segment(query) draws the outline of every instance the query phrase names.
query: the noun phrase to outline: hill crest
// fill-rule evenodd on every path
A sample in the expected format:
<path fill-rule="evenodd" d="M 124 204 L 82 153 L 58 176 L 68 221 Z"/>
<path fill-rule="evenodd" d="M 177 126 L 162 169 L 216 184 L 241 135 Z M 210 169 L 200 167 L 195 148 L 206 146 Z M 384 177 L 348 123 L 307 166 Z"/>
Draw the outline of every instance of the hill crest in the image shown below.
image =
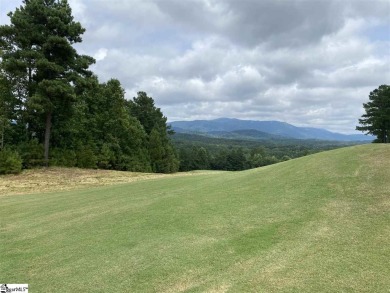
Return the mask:
<path fill-rule="evenodd" d="M 321 128 L 303 127 L 299 127 L 285 122 L 277 121 L 242 120 L 233 118 L 219 118 L 212 120 L 175 121 L 170 123 L 170 124 L 175 131 L 181 133 L 198 133 L 211 134 L 220 132 L 224 132 L 226 137 L 228 133 L 232 133 L 233 137 L 237 137 L 237 131 L 253 131 L 253 130 L 279 137 L 301 139 L 315 139 L 324 140 L 347 141 L 372 141 L 374 137 L 358 134 L 348 135 L 329 131 Z M 270 138 L 277 138 L 275 137 L 267 137 Z M 260 136 L 258 134 L 254 136 Z"/>

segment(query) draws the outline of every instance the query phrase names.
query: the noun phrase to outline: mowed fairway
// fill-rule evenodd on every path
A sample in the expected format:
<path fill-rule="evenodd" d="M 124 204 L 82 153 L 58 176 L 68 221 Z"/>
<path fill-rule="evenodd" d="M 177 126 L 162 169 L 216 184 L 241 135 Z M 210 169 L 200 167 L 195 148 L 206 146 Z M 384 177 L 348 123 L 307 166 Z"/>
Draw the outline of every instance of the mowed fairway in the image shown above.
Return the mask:
<path fill-rule="evenodd" d="M 28 283 L 31 292 L 389 292 L 390 286 L 390 145 L 364 145 L 325 152 L 262 168 L 240 172 L 221 172 L 184 176 L 167 177 L 118 185 L 64 192 L 6 196 L 0 197 L 1 234 L 0 239 L 0 282 L 13 283 Z"/>

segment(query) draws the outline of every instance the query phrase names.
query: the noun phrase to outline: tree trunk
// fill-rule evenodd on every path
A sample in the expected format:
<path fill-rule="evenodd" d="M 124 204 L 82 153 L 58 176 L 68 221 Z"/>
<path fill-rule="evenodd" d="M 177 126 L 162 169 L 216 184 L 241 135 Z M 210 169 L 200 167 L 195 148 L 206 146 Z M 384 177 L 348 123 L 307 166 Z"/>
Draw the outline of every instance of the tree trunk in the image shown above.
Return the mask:
<path fill-rule="evenodd" d="M 1 140 L 0 149 L 1 151 L 4 147 L 4 130 L 5 132 L 4 128 L 6 127 L 3 127 L 2 131 Z"/>
<path fill-rule="evenodd" d="M 48 167 L 49 163 L 49 152 L 50 138 L 52 122 L 52 114 L 50 111 L 48 114 L 47 112 L 46 121 L 45 135 L 44 146 L 44 156 L 45 166 Z"/>

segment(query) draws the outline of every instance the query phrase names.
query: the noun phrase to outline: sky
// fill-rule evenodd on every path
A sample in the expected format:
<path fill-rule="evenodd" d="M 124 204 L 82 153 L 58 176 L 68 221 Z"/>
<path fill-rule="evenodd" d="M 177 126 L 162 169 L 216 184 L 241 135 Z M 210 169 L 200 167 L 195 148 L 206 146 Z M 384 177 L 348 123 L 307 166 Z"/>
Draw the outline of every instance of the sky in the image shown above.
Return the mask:
<path fill-rule="evenodd" d="M 126 98 L 130 99 L 142 90 L 153 98 L 169 121 L 219 118 L 224 117 L 252 120 L 278 120 L 300 126 L 318 127 L 341 133 L 354 133 L 358 120 L 364 112 L 362 104 L 368 101 L 369 93 L 382 84 L 390 84 L 390 0 L 69 0 L 75 20 L 80 22 L 86 30 L 83 36 L 83 42 L 75 46 L 80 54 L 93 56 L 97 63 L 91 68 L 103 83 L 114 77 L 120 81 L 126 92 Z M 0 0 L 0 24 L 9 24 L 8 12 L 23 4 L 21 0 Z"/>

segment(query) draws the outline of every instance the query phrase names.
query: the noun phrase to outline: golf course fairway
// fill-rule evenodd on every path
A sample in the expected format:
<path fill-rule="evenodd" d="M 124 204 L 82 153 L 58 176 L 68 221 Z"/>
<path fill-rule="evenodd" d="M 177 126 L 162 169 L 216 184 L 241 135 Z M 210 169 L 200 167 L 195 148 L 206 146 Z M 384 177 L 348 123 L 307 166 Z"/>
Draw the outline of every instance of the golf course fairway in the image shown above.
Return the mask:
<path fill-rule="evenodd" d="M 261 168 L 238 172 L 201 172 L 186 176 L 169 176 L 115 185 L 68 191 L 0 196 L 0 283 L 29 284 L 29 292 L 389 292 L 390 284 L 390 144 L 371 144 L 338 149 L 320 153 Z"/>

